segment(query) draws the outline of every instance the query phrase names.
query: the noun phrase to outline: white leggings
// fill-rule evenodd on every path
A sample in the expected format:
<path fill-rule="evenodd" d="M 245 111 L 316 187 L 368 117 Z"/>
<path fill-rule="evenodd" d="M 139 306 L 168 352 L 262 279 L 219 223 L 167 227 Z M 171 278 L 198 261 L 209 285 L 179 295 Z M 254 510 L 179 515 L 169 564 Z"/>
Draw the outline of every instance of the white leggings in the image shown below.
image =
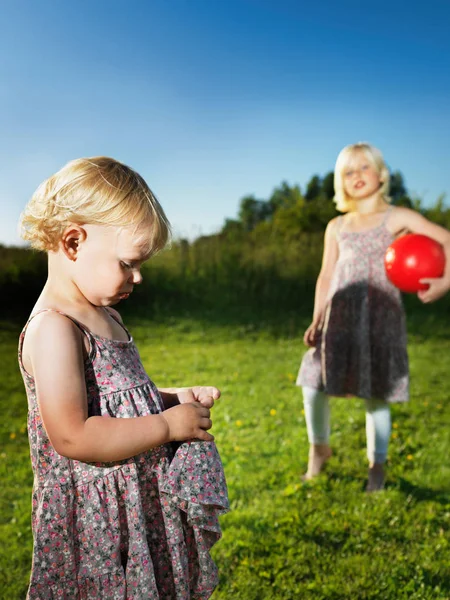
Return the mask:
<path fill-rule="evenodd" d="M 367 456 L 370 463 L 382 463 L 386 461 L 388 445 L 391 432 L 391 421 L 390 408 L 387 402 L 379 400 L 365 400 L 366 406 L 366 422 Z M 309 444 L 328 444 L 330 436 L 330 415 L 329 398 L 324 392 L 308 387 L 303 387 L 303 400 Z"/>

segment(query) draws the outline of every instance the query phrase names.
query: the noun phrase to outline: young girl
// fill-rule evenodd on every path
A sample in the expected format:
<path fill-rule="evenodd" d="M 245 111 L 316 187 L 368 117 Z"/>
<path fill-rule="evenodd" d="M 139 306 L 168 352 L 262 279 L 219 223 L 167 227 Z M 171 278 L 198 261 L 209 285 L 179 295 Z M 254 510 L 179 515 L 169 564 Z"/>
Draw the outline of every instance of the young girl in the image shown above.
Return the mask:
<path fill-rule="evenodd" d="M 450 232 L 430 222 L 414 210 L 389 205 L 389 173 L 380 151 L 364 142 L 344 147 L 337 159 L 334 179 L 337 209 L 347 215 L 332 219 L 326 229 L 322 268 L 317 281 L 313 321 L 304 334 L 304 343 L 311 348 L 304 356 L 296 383 L 303 387 L 305 415 L 310 446 L 308 466 L 304 479 L 310 479 L 318 474 L 332 453 L 329 444 L 330 429 L 328 396 L 356 396 L 364 399 L 366 406 L 366 428 L 369 469 L 367 491 L 382 489 L 384 482 L 384 468 L 391 428 L 389 403 L 407 401 L 409 384 L 405 321 L 400 293 L 386 278 L 384 267 L 384 253 L 396 236 L 408 231 L 427 235 L 443 245 L 447 261 L 443 278 L 423 280 L 430 288 L 417 294 L 423 302 L 432 302 L 445 294 L 450 287 Z"/>
<path fill-rule="evenodd" d="M 33 560 L 28 599 L 120 600 L 209 598 L 217 583 L 217 571 L 208 551 L 221 535 L 217 516 L 228 509 L 227 491 L 221 463 L 212 439 L 210 409 L 221 394 L 215 386 L 158 390 L 145 373 L 135 346 L 117 311 L 109 307 L 127 298 L 141 281 L 140 266 L 167 243 L 170 226 L 162 209 L 144 180 L 130 168 L 108 157 L 73 160 L 38 187 L 21 218 L 23 236 L 34 247 L 48 252 L 48 279 L 20 337 L 19 360 L 29 403 L 28 427 L 34 480 L 32 504 Z M 175 452 L 173 442 L 183 442 Z"/>

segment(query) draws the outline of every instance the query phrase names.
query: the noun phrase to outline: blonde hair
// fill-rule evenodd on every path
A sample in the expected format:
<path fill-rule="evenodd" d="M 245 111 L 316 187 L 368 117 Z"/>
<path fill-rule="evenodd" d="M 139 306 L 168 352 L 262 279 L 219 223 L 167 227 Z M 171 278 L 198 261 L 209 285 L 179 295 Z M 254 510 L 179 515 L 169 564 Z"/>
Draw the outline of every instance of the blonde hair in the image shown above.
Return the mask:
<path fill-rule="evenodd" d="M 334 185 L 335 193 L 334 200 L 338 211 L 343 212 L 347 212 L 353 210 L 354 206 L 354 202 L 349 198 L 345 192 L 343 177 L 343 171 L 347 168 L 350 157 L 361 151 L 377 170 L 379 174 L 381 183 L 379 191 L 380 194 L 386 202 L 390 203 L 391 199 L 389 195 L 390 175 L 382 154 L 378 149 L 365 142 L 357 142 L 359 143 L 349 145 L 343 148 L 337 157 L 334 173 Z"/>
<path fill-rule="evenodd" d="M 170 237 L 170 224 L 161 206 L 144 180 L 136 171 L 114 159 L 102 157 L 82 158 L 70 161 L 56 173 L 42 183 L 37 189 L 21 215 L 20 222 L 21 235 L 34 249 L 46 251 L 56 250 L 64 230 L 69 223 L 102 225 L 123 227 L 132 226 L 139 227 L 142 223 L 151 222 L 151 233 L 147 241 L 149 253 L 154 253 L 164 248 Z"/>

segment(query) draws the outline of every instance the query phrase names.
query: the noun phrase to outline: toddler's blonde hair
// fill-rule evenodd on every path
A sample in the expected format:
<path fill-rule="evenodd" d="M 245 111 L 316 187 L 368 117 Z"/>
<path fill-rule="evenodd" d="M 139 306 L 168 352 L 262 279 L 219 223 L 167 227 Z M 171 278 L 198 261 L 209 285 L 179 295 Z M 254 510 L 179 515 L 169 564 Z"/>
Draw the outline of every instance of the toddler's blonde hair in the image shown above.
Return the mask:
<path fill-rule="evenodd" d="M 170 224 L 161 206 L 144 180 L 136 171 L 114 159 L 102 156 L 72 160 L 38 187 L 21 215 L 20 224 L 21 236 L 37 250 L 48 251 L 56 251 L 64 230 L 69 223 L 102 225 L 124 227 L 133 226 L 138 228 L 140 224 L 149 223 L 151 232 L 148 241 L 148 250 L 152 254 L 162 249 L 167 243 L 170 237 Z"/>
<path fill-rule="evenodd" d="M 389 195 L 390 175 L 382 154 L 377 148 L 366 142 L 357 142 L 359 143 L 349 145 L 343 148 L 337 157 L 334 173 L 334 185 L 335 193 L 334 200 L 338 211 L 343 212 L 348 212 L 354 209 L 354 204 L 345 192 L 344 186 L 343 173 L 348 166 L 349 159 L 356 153 L 362 152 L 377 170 L 380 176 L 381 185 L 379 191 L 385 201 L 390 203 L 391 199 Z"/>

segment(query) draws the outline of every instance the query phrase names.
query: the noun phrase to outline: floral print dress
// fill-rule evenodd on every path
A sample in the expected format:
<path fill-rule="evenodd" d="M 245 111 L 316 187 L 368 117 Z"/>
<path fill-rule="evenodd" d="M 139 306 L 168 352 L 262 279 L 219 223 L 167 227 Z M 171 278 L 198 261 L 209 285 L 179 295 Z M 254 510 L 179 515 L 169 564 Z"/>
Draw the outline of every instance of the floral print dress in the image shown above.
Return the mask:
<path fill-rule="evenodd" d="M 32 570 L 27 599 L 32 600 L 180 600 L 209 598 L 218 582 L 217 569 L 210 555 L 210 549 L 221 536 L 218 516 L 228 510 L 227 488 L 221 461 L 214 443 L 195 441 L 179 444 L 177 448 L 170 444 L 160 446 L 130 459 L 112 463 L 85 463 L 59 455 L 51 445 L 40 416 L 34 379 L 22 366 L 22 346 L 29 320 L 20 336 L 19 362 L 28 398 L 28 429 L 34 481 L 32 500 L 32 527 L 34 539 Z M 128 418 L 159 413 L 163 408 L 159 392 L 145 372 L 135 345 L 130 335 L 128 341 L 117 341 L 95 335 L 70 316 L 66 314 L 89 340 L 90 352 L 84 363 L 89 416 Z"/>
<path fill-rule="evenodd" d="M 332 396 L 354 396 L 367 399 L 377 399 L 389 402 L 408 401 L 409 375 L 405 316 L 400 293 L 387 279 L 384 266 L 384 256 L 387 248 L 395 239 L 386 227 L 386 220 L 390 210 L 388 209 L 381 225 L 365 231 L 353 232 L 341 231 L 343 217 L 339 217 L 337 237 L 339 254 L 329 292 L 323 327 L 316 346 L 307 351 L 302 360 L 296 384 L 320 390 Z"/>

